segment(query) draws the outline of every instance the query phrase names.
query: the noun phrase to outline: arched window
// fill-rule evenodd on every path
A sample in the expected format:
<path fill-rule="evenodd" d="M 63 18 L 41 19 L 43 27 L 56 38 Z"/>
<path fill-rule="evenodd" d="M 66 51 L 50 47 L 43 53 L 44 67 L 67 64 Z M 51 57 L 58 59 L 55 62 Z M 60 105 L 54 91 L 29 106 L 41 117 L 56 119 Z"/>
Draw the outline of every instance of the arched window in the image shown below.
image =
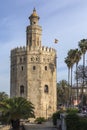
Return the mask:
<path fill-rule="evenodd" d="M 33 61 L 33 58 L 31 58 L 31 61 Z"/>
<path fill-rule="evenodd" d="M 36 66 L 33 66 L 33 70 L 36 70 Z"/>
<path fill-rule="evenodd" d="M 47 70 L 47 66 L 45 66 L 45 70 Z"/>
<path fill-rule="evenodd" d="M 21 95 L 24 94 L 24 86 L 22 84 L 20 87 L 20 93 Z"/>
<path fill-rule="evenodd" d="M 21 70 L 23 71 L 23 66 L 21 66 Z"/>
<path fill-rule="evenodd" d="M 50 92 L 49 91 L 48 85 L 45 85 L 44 88 L 44 92 L 46 93 Z"/>

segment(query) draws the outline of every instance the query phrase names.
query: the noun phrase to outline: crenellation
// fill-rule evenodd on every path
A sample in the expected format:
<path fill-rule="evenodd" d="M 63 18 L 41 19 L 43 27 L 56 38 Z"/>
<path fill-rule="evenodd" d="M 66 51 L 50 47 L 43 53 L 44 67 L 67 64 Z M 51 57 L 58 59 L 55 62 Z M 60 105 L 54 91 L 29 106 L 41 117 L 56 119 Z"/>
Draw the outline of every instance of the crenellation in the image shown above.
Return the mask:
<path fill-rule="evenodd" d="M 11 54 L 13 54 L 13 55 L 17 53 L 22 53 L 26 51 L 26 47 L 24 45 L 23 47 L 19 47 L 18 49 L 18 47 L 11 50 Z"/>
<path fill-rule="evenodd" d="M 49 52 L 49 48 L 47 47 L 46 46 L 46 51 Z"/>
<path fill-rule="evenodd" d="M 49 47 L 42 46 L 42 48 L 41 46 L 39 50 L 43 52 L 54 52 L 55 54 L 56 50 L 53 48 L 47 48 Z"/>

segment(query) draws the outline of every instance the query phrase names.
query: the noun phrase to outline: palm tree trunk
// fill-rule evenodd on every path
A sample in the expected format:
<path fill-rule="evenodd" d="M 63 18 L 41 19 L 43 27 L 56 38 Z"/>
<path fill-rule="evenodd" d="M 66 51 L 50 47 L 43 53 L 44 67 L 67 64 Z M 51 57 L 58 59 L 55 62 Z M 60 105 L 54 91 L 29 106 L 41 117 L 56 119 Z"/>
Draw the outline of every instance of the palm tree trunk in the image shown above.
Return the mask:
<path fill-rule="evenodd" d="M 17 120 L 11 120 L 13 130 L 19 130 L 20 126 L 20 122 L 19 119 L 15 119 Z"/>
<path fill-rule="evenodd" d="M 76 79 L 77 91 L 77 105 L 79 100 L 78 95 L 78 70 L 77 72 L 78 67 L 78 63 L 76 63 Z"/>
<path fill-rule="evenodd" d="M 68 68 L 68 106 L 70 103 L 70 68 Z"/>
<path fill-rule="evenodd" d="M 71 67 L 71 106 L 72 104 L 72 71 L 73 67 Z"/>
<path fill-rule="evenodd" d="M 82 106 L 83 107 L 84 103 L 83 105 L 83 100 L 84 92 L 83 94 L 84 86 L 84 81 L 85 69 L 84 71 L 85 65 L 85 53 L 83 53 L 83 78 L 82 91 L 82 100 L 81 98 L 82 102 L 81 100 Z"/>

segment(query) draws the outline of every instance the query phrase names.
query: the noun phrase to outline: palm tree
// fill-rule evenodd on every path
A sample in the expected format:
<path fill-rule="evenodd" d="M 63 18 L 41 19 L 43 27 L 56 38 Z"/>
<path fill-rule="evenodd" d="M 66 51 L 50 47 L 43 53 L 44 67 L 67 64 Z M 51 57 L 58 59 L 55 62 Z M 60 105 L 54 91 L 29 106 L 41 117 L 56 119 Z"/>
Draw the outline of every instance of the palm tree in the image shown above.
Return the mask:
<path fill-rule="evenodd" d="M 69 97 L 68 95 L 68 100 L 70 100 L 70 73 L 71 63 L 68 57 L 66 57 L 65 60 L 65 62 L 68 68 L 68 86 L 69 90 L 68 88 L 68 93 Z"/>
<path fill-rule="evenodd" d="M 71 88 L 71 92 L 69 92 L 70 94 L 69 93 L 70 97 L 70 104 L 72 104 L 72 76 L 73 66 L 75 62 L 75 58 L 74 60 L 75 56 L 74 58 L 75 50 L 74 49 L 70 49 L 67 54 L 68 55 L 65 59 L 65 63 L 67 64 L 69 71 L 71 70 L 71 81 L 70 82 Z M 70 72 L 69 72 L 69 73 L 70 73 Z"/>
<path fill-rule="evenodd" d="M 78 44 L 81 51 L 83 55 L 83 66 L 85 66 L 85 55 L 87 51 L 87 39 L 83 39 L 78 43 L 80 44 Z"/>
<path fill-rule="evenodd" d="M 80 50 L 77 49 L 79 48 L 75 49 L 74 53 L 75 51 L 75 57 L 74 58 L 76 65 L 76 78 L 77 90 L 77 103 L 78 101 L 78 72 L 77 74 L 78 70 L 77 72 L 78 66 L 78 64 L 81 58 L 82 53 L 81 52 Z"/>
<path fill-rule="evenodd" d="M 0 101 L 2 101 L 8 98 L 8 94 L 7 94 L 4 92 L 0 92 Z"/>
<path fill-rule="evenodd" d="M 6 100 L 5 100 L 2 102 L 0 102 L 0 110 L 2 113 L 2 115 L 5 119 L 6 117 L 7 122 L 10 122 L 11 123 L 14 130 L 17 129 L 15 130 L 19 129 L 20 123 L 20 119 L 26 119 L 30 117 L 34 117 L 34 110 L 33 112 L 34 109 L 33 104 L 25 99 L 21 97 L 13 97 L 15 98 L 10 98 Z"/>
<path fill-rule="evenodd" d="M 82 107 L 83 105 L 83 93 L 84 83 L 84 79 L 85 71 L 84 73 L 85 63 L 85 55 L 87 51 L 87 39 L 83 39 L 79 42 L 78 46 L 79 44 L 79 48 L 80 48 L 83 55 L 83 79 L 82 92 Z"/>

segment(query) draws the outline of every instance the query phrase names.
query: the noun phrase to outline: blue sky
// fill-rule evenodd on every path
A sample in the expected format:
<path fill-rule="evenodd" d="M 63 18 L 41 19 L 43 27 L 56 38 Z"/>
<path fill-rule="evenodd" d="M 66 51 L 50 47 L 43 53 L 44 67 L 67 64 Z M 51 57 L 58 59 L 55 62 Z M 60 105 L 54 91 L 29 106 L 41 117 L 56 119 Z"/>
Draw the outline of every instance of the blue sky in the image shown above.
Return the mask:
<path fill-rule="evenodd" d="M 39 16 L 40 16 L 39 25 L 41 25 L 43 30 L 42 35 L 42 44 L 45 46 L 52 47 L 56 49 L 57 51 L 57 73 L 58 73 L 57 77 L 57 81 L 59 81 L 63 79 L 67 80 L 67 68 L 65 62 L 64 64 L 64 59 L 67 55 L 68 50 L 73 49 L 78 47 L 78 43 L 81 39 L 86 38 L 87 38 L 87 0 L 0 0 L 0 58 L 1 56 L 0 65 L 0 92 L 4 91 L 9 94 L 10 90 L 10 50 L 16 47 L 25 46 L 26 44 L 26 26 L 30 24 L 29 23 L 28 17 L 30 16 L 32 12 L 34 7 L 35 7 Z M 56 37 L 59 41 L 60 42 L 58 44 L 54 44 L 54 40 Z M 87 60 L 87 56 L 86 54 L 86 58 Z"/>

